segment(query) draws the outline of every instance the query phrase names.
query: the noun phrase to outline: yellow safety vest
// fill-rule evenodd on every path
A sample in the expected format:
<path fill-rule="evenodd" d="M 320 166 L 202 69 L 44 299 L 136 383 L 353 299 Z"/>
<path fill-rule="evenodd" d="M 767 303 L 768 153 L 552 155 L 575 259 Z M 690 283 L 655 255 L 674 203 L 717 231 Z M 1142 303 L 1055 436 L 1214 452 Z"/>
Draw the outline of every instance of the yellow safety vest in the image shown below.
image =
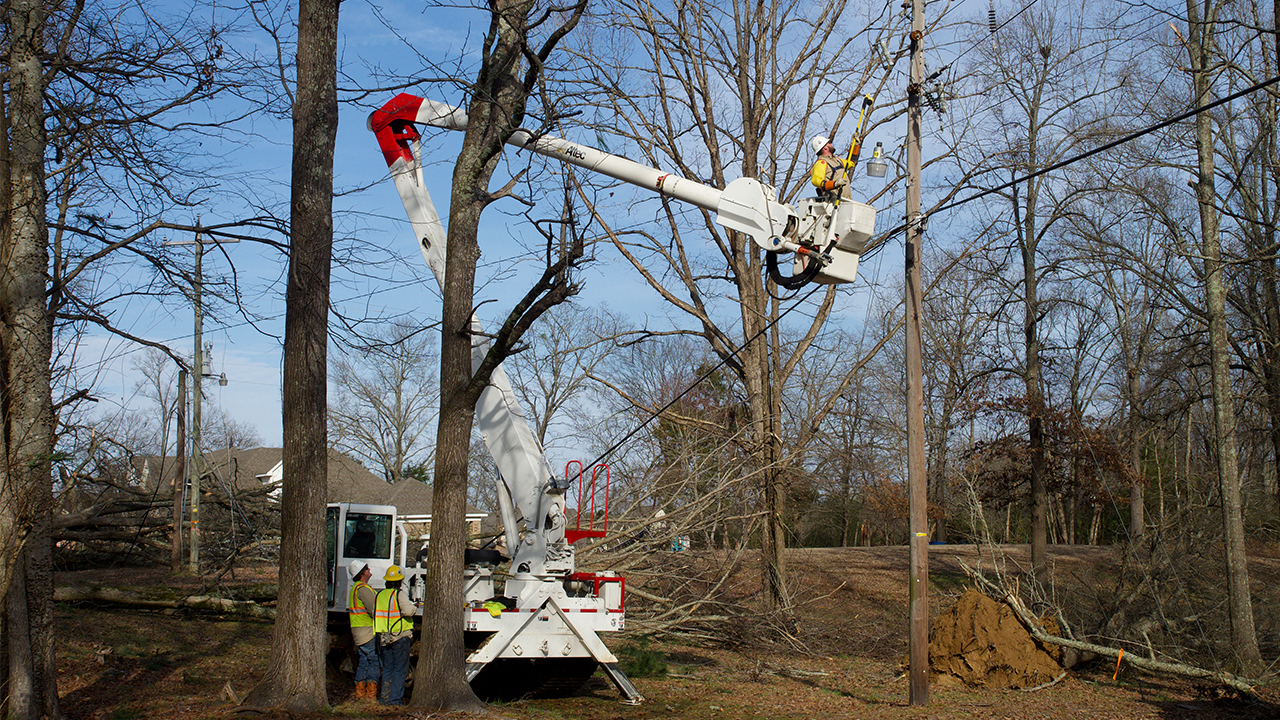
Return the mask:
<path fill-rule="evenodd" d="M 812 183 L 819 191 L 829 191 L 834 189 L 837 181 L 845 174 L 845 159 L 834 156 L 821 156 L 814 165 L 812 171 Z"/>
<path fill-rule="evenodd" d="M 376 594 L 375 605 L 374 632 L 379 634 L 384 633 L 397 633 L 412 629 L 412 621 L 401 615 L 397 598 L 398 590 L 394 589 L 384 589 Z"/>
<path fill-rule="evenodd" d="M 358 590 L 362 587 L 373 589 L 366 582 L 357 582 L 351 589 L 348 607 L 350 627 L 354 628 L 359 627 L 369 627 L 374 625 L 374 618 L 370 616 L 368 610 L 363 604 L 358 594 Z"/>

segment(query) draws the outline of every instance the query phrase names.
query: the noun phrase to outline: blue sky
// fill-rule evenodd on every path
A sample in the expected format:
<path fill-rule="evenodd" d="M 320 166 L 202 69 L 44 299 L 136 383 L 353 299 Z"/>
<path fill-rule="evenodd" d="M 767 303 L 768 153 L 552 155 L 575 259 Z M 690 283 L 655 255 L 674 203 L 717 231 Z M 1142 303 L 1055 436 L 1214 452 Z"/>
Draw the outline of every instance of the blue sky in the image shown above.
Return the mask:
<path fill-rule="evenodd" d="M 364 127 L 369 105 L 381 105 L 395 93 L 385 93 L 362 100 L 366 106 L 342 105 L 335 161 L 337 232 L 359 240 L 379 262 L 371 268 L 345 264 L 340 257 L 349 242 L 340 242 L 335 259 L 332 299 L 335 309 L 348 317 L 400 315 L 428 325 L 439 315 L 438 289 L 422 261 L 373 135 Z M 263 320 L 251 325 L 228 307 L 212 307 L 204 324 L 204 341 L 213 343 L 213 370 L 228 375 L 228 386 L 206 381 L 205 394 L 234 418 L 255 425 L 268 445 L 280 445 L 280 382 L 284 259 L 277 249 L 242 242 L 206 254 L 205 267 L 209 276 L 228 271 L 227 256 L 233 261 L 249 307 Z M 483 16 L 467 9 L 426 8 L 417 2 L 375 7 L 363 2 L 345 2 L 342 7 L 340 30 L 344 74 L 340 86 L 377 85 L 366 72 L 373 67 L 385 76 L 420 74 L 423 61 L 396 36 L 400 34 L 426 55 L 441 62 L 455 62 L 472 52 L 486 26 L 469 25 Z M 257 170 L 261 177 L 242 194 L 249 197 L 241 202 L 223 197 L 200 208 L 205 225 L 254 214 L 251 202 L 277 205 L 287 202 L 291 129 L 289 121 L 265 115 L 253 119 L 254 140 L 246 143 L 232 139 L 216 150 L 226 167 Z M 524 253 L 519 204 L 508 199 L 489 208 L 481 240 L 483 262 L 492 281 L 484 286 L 479 300 L 497 299 L 481 308 L 481 318 L 491 323 L 538 268 L 535 262 L 510 263 Z M 609 249 L 600 249 L 597 262 L 583 272 L 584 291 L 574 302 L 587 306 L 606 305 L 640 325 L 665 326 L 668 311 L 638 275 Z M 81 346 L 80 355 L 102 365 L 95 386 L 104 415 L 138 405 L 133 364 L 139 349 L 112 338 L 94 335 Z M 132 305 L 124 324 L 130 333 L 191 353 L 192 311 L 188 303 L 170 301 L 152 306 Z M 462 135 L 438 130 L 429 136 L 433 164 L 427 171 L 428 187 L 442 216 L 447 213 L 450 167 Z M 835 313 L 846 321 L 861 320 L 866 296 L 844 297 Z M 896 262 L 881 268 L 884 257 L 897 258 L 893 249 L 863 266 L 864 275 L 895 273 Z M 247 47 L 270 48 L 261 36 L 245 35 L 229 40 Z M 377 17 L 396 17 L 397 33 L 390 32 Z M 881 227 L 900 212 L 881 213 Z M 458 103 L 460 98 L 436 96 L 432 99 Z M 594 143 L 569 131 L 570 139 Z M 432 90 L 410 89 L 424 95 Z"/>

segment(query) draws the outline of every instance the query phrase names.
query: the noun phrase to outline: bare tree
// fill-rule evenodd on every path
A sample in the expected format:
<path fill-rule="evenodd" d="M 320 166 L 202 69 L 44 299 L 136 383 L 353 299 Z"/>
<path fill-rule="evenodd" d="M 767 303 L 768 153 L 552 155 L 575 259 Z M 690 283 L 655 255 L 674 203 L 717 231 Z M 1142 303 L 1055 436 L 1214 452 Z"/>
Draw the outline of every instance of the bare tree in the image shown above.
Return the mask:
<path fill-rule="evenodd" d="M 509 193 L 510 186 L 494 193 L 489 186 L 505 145 L 526 119 L 530 99 L 541 100 L 544 121 L 556 122 L 557 112 L 549 97 L 534 95 L 546 89 L 545 66 L 559 43 L 576 26 L 586 9 L 585 0 L 565 6 L 544 6 L 533 0 L 499 0 L 489 5 L 490 25 L 485 37 L 475 81 L 468 85 L 467 128 L 453 173 L 443 290 L 439 417 L 434 468 L 432 550 L 429 556 L 421 641 L 411 706 L 476 711 L 483 708 L 466 681 L 462 609 L 463 579 L 456 562 L 464 553 L 467 539 L 466 514 L 469 451 L 476 403 L 491 376 L 539 316 L 578 292 L 569 272 L 583 256 L 583 237 L 574 238 L 521 299 L 494 336 L 484 359 L 474 369 L 472 360 L 475 277 L 480 251 L 478 240 L 480 216 L 489 204 Z"/>
<path fill-rule="evenodd" d="M 951 260 L 939 274 L 925 299 L 924 327 L 925 343 L 924 369 L 926 397 L 929 493 L 930 501 L 940 514 L 932 536 L 934 540 L 948 541 L 949 516 L 952 506 L 950 491 L 955 472 L 952 463 L 956 462 L 954 446 L 971 444 L 956 438 L 965 427 L 971 424 L 978 405 L 985 397 L 991 373 L 984 363 L 982 341 L 992 330 L 998 305 L 986 291 L 982 277 L 960 264 L 964 254 L 951 258 L 940 252 L 938 261 Z"/>
<path fill-rule="evenodd" d="M 49 259 L 45 179 L 44 71 L 41 57 L 45 46 L 46 9 L 42 1 L 21 0 L 4 4 L 3 17 L 8 43 L 5 62 L 8 71 L 3 146 L 0 156 L 4 187 L 0 195 L 0 256 L 4 270 L 0 275 L 0 412 L 0 506 L 0 540 L 5 546 L 0 558 L 0 590 L 7 598 L 5 637 L 10 662 L 7 715 L 13 718 L 60 717 L 53 659 L 51 604 L 46 600 L 52 589 L 47 528 L 53 509 L 51 463 L 54 444 L 54 414 L 51 383 L 52 328 L 46 302 L 46 275 Z"/>
<path fill-rule="evenodd" d="M 330 409 L 332 442 L 339 448 L 373 468 L 380 468 L 387 482 L 396 483 L 405 478 L 407 467 L 426 464 L 430 456 L 430 426 L 435 417 L 439 386 L 435 374 L 438 362 L 432 337 L 424 328 L 413 328 L 401 322 L 384 326 L 338 357 L 333 364 L 336 398 Z"/>
<path fill-rule="evenodd" d="M 827 134 L 860 95 L 841 95 L 834 89 L 843 82 L 873 92 L 883 84 L 871 65 L 860 70 L 844 62 L 845 49 L 858 41 L 834 31 L 845 17 L 843 4 L 826 2 L 810 7 L 778 2 L 757 5 L 673 4 L 645 1 L 617 3 L 609 12 L 621 20 L 619 32 L 645 50 L 645 63 L 636 63 L 631 53 L 612 61 L 604 57 L 609 123 L 633 142 L 650 165 L 672 167 L 677 174 L 723 187 L 735 172 L 779 185 L 782 198 L 797 195 L 807 171 L 806 134 Z M 766 607 L 788 607 L 783 550 L 786 542 L 781 403 L 784 383 L 829 313 L 837 294 L 830 289 L 813 310 L 815 317 L 793 355 L 777 355 L 782 329 L 764 332 L 780 311 L 776 286 L 764 280 L 764 255 L 743 234 L 723 231 L 706 212 L 687 219 L 679 208 L 664 206 L 659 214 L 673 232 L 615 234 L 615 245 L 661 297 L 693 321 L 689 333 L 703 336 L 743 385 L 751 416 L 752 457 L 764 471 L 759 475 L 765 511 L 762 532 L 762 580 Z M 720 320 L 709 301 L 726 290 L 708 286 L 712 278 L 722 278 L 740 305 L 733 323 Z M 704 260 L 700 241 L 684 238 L 709 234 L 717 257 Z M 726 103 L 715 102 L 727 87 L 732 93 Z M 798 56 L 789 51 L 793 43 L 805 49 Z"/>
<path fill-rule="evenodd" d="M 1116 72 L 1099 72 L 1098 58 L 1113 62 L 1120 42 L 1118 22 L 1102 20 L 1107 29 L 1092 29 L 1094 7 L 1084 0 L 1071 6 L 1033 8 L 1003 29 L 999 42 L 977 44 L 976 72 L 994 96 L 1008 99 L 995 107 L 991 136 L 1000 146 L 973 145 L 981 155 L 975 165 L 997 156 L 1007 168 L 1000 181 L 1034 172 L 1094 143 L 1093 134 L 1109 127 L 1114 106 L 1111 101 L 1127 81 L 1123 66 Z M 1049 256 L 1049 246 L 1059 226 L 1071 215 L 1073 203 L 1089 191 L 1089 187 L 1044 175 L 1014 185 L 1006 197 L 1013 220 L 1002 228 L 1012 239 L 999 247 L 995 265 L 1003 270 L 1013 258 L 1020 270 L 1000 279 L 1018 296 L 1022 312 L 1017 321 L 1023 354 L 1015 363 L 1026 405 L 1032 566 L 1041 571 L 1047 558 L 1047 516 L 1050 500 L 1046 465 L 1044 347 L 1048 332 L 1044 321 L 1054 305 L 1051 281 L 1062 259 Z"/>
<path fill-rule="evenodd" d="M 593 377 L 617 349 L 622 329 L 621 321 L 607 311 L 576 307 L 568 303 L 558 306 L 545 315 L 526 339 L 527 348 L 511 357 L 505 365 L 515 391 L 531 419 L 535 436 L 544 448 L 548 447 L 548 431 L 552 426 L 564 422 L 564 414 L 580 412 L 584 409 L 581 404 L 593 386 Z"/>
<path fill-rule="evenodd" d="M 1236 444 L 1236 418 L 1230 372 L 1230 350 L 1227 324 L 1225 283 L 1215 186 L 1213 118 L 1207 112 L 1200 112 L 1195 119 L 1196 174 L 1193 183 L 1199 207 L 1201 249 L 1204 265 L 1204 289 L 1208 325 L 1218 479 L 1220 492 L 1233 647 L 1243 675 L 1257 678 L 1264 668 L 1255 629 L 1247 566 L 1241 483 Z M 1222 5 L 1214 0 L 1187 0 L 1188 41 L 1186 45 L 1192 78 L 1192 100 L 1195 107 L 1206 105 L 1211 100 L 1217 54 L 1216 29 Z"/>
<path fill-rule="evenodd" d="M 32 665 L 12 664 L 10 680 L 16 687 L 32 680 L 18 675 L 30 671 L 34 676 L 34 704 L 8 709 L 17 718 L 33 713 L 59 717 L 53 660 L 52 576 L 49 567 L 54 458 L 63 458 L 63 449 L 54 447 L 60 430 L 71 438 L 65 419 L 91 392 L 75 384 L 74 352 L 62 353 L 84 327 L 93 325 L 131 337 L 112 320 L 111 302 L 144 294 L 174 292 L 157 251 L 143 240 L 156 228 L 169 226 L 157 217 L 162 210 L 188 204 L 197 186 L 199 152 L 168 152 L 171 143 L 184 143 L 200 123 L 173 119 L 191 103 L 207 100 L 228 87 L 216 57 L 221 53 L 216 27 L 180 17 L 162 27 L 154 15 L 127 1 L 108 5 L 70 2 L 12 3 L 4 5 L 6 90 L 3 117 L 1 249 L 5 270 L 0 286 L 0 308 L 6 330 L 1 340 L 5 466 L 1 492 L 6 492 L 0 519 L 5 551 L 0 560 L 0 590 L 7 589 L 14 572 L 25 572 L 25 593 L 9 594 L 10 620 L 25 616 L 28 627 L 6 626 L 7 638 L 26 645 Z M 142 261 L 145 290 L 119 279 L 125 258 Z M 13 607 L 25 595 L 25 614 Z M 23 544 L 33 526 L 41 530 Z"/>
<path fill-rule="evenodd" d="M 264 441 L 261 433 L 255 424 L 231 417 L 225 409 L 218 405 L 212 405 L 202 419 L 202 431 L 201 438 L 202 444 L 207 450 L 229 449 L 247 449 L 261 446 Z"/>
<path fill-rule="evenodd" d="M 263 707 L 281 707 L 294 712 L 314 712 L 328 707 L 324 658 L 327 647 L 325 596 L 325 505 L 327 498 L 328 447 L 326 422 L 328 320 L 333 232 L 333 164 L 338 118 L 337 85 L 337 31 L 339 7 L 338 0 L 301 0 L 298 11 L 297 75 L 293 113 L 294 128 L 290 218 L 290 245 L 282 393 L 284 441 L 279 604 L 268 674 L 247 696 L 245 703 Z"/>

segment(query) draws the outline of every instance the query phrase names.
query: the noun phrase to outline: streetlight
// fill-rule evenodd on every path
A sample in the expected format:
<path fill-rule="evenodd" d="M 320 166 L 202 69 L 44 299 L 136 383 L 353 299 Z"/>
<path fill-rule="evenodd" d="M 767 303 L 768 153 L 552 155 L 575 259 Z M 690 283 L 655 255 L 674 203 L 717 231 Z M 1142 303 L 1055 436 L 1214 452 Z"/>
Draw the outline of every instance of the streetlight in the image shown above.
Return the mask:
<path fill-rule="evenodd" d="M 877 142 L 874 151 L 872 158 L 867 161 L 866 166 L 868 177 L 885 178 L 887 169 L 887 163 L 883 157 L 883 146 L 882 142 Z"/>
<path fill-rule="evenodd" d="M 203 256 L 206 245 L 232 244 L 239 243 L 237 239 L 219 240 L 205 237 L 202 231 L 199 215 L 197 218 L 195 240 L 162 241 L 163 246 L 195 245 L 195 260 L 192 284 L 192 297 L 194 309 L 194 350 L 192 362 L 193 397 L 192 402 L 191 474 L 190 516 L 189 571 L 199 575 L 199 528 L 200 478 L 203 467 L 201 449 L 201 418 L 202 378 L 214 377 L 208 356 L 202 356 L 203 345 L 202 330 L 203 313 L 202 300 L 203 276 Z M 225 386 L 227 382 L 224 372 L 219 379 L 219 385 Z M 212 343 L 208 343 L 210 356 Z"/>

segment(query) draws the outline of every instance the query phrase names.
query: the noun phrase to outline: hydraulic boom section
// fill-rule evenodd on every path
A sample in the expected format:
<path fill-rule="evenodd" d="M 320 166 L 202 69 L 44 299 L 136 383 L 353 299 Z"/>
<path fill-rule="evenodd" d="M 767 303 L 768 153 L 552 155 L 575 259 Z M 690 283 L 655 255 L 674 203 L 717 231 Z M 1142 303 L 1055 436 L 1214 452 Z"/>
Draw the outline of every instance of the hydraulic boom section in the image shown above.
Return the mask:
<path fill-rule="evenodd" d="M 746 234 L 768 253 L 795 252 L 792 278 L 774 277 L 784 286 L 794 288 L 811 281 L 831 284 L 855 281 L 859 255 L 874 232 L 875 208 L 850 200 L 827 201 L 815 198 L 801 199 L 795 208 L 778 201 L 775 189 L 752 178 L 738 178 L 721 190 L 557 137 L 519 130 L 510 137 L 509 144 L 689 203 L 715 213 L 718 225 Z M 466 113 L 459 108 L 403 93 L 370 116 L 369 127 L 378 135 L 380 146 L 390 166 L 398 158 L 413 163 L 412 145 L 419 138 L 414 123 L 452 130 L 466 130 Z"/>

